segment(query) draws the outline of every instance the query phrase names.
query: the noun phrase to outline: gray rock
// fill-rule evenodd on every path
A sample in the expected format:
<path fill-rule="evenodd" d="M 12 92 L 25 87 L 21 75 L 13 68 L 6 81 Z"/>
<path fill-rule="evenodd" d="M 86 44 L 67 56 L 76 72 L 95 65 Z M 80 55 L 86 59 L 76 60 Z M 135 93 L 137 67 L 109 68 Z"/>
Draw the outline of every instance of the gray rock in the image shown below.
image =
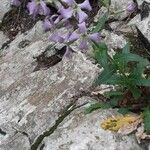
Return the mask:
<path fill-rule="evenodd" d="M 104 41 L 107 45 L 110 51 L 110 53 L 112 53 L 113 55 L 114 51 L 113 53 L 114 50 L 123 48 L 126 44 L 127 43 L 126 40 L 123 35 L 118 35 L 112 32 L 105 30 L 103 30 L 102 33 L 103 36 L 105 36 Z"/>
<path fill-rule="evenodd" d="M 42 70 L 35 72 L 33 72 L 36 63 L 34 58 L 32 57 L 40 55 L 50 43 L 47 39 L 48 34 L 43 34 L 43 31 L 38 29 L 38 27 L 41 28 L 37 22 L 37 25 L 30 31 L 25 34 L 18 35 L 14 41 L 12 41 L 8 49 L 2 51 L 0 59 L 0 125 L 0 129 L 6 132 L 6 135 L 0 137 L 1 141 L 0 145 L 0 149 L 6 150 L 10 149 L 14 150 L 27 149 L 34 140 L 43 132 L 54 125 L 59 116 L 61 111 L 72 101 L 71 97 L 77 94 L 82 89 L 88 89 L 92 84 L 99 70 L 91 61 L 87 60 L 86 56 L 80 52 L 73 55 L 72 59 L 64 59 L 56 65 L 46 70 Z M 22 48 L 18 48 L 19 43 L 25 40 L 29 40 L 30 44 Z M 26 133 L 25 135 L 22 133 Z"/>
<path fill-rule="evenodd" d="M 112 18 L 113 17 L 120 20 L 128 16 L 130 14 L 126 11 L 128 4 L 134 2 L 131 0 L 111 0 L 110 11 L 111 12 L 116 14 L 112 14 Z"/>
<path fill-rule="evenodd" d="M 6 41 L 10 40 L 4 35 L 4 34 L 1 30 L 0 32 L 0 50 L 2 46 Z"/>
<path fill-rule="evenodd" d="M 150 0 L 141 0 L 137 0 L 138 6 L 142 6 L 140 5 L 145 1 L 145 2 L 150 3 Z"/>
<path fill-rule="evenodd" d="M 71 105 L 67 110 L 68 112 L 73 106 L 72 102 L 75 99 L 71 97 L 78 95 L 81 90 L 88 90 L 100 71 L 97 66 L 92 63 L 85 55 L 79 52 L 73 54 L 73 58 L 69 59 L 65 58 L 60 62 L 54 66 L 46 70 L 41 70 L 33 73 L 33 71 L 36 65 L 35 59 L 32 58 L 41 54 L 49 44 L 54 44 L 47 40 L 48 34 L 45 34 L 41 28 L 41 22 L 38 22 L 32 30 L 24 34 L 18 34 L 16 38 L 10 44 L 9 48 L 2 51 L 0 59 L 0 129 L 6 133 L 6 134 L 0 136 L 0 149 L 5 150 L 29 150 L 31 146 L 36 140 L 36 139 L 46 131 L 51 130 L 55 131 L 56 123 L 61 119 L 66 106 Z M 104 112 L 98 111 L 89 115 L 85 116 L 83 112 L 85 108 L 81 107 L 82 108 L 72 112 L 72 116 L 68 114 L 63 118 L 67 117 L 65 121 L 59 126 L 58 130 L 62 129 L 60 137 L 66 138 L 66 141 L 70 142 L 70 149 L 73 149 L 84 146 L 95 148 L 94 144 L 101 148 L 108 148 L 110 147 L 122 149 L 127 141 L 129 149 L 133 143 L 133 148 L 140 149 L 135 140 L 129 137 L 118 138 L 112 133 L 104 131 L 100 128 L 100 122 L 104 116 L 114 114 L 110 111 Z M 54 149 L 58 147 L 68 147 L 68 143 L 64 143 L 64 141 L 59 139 L 54 132 L 54 134 L 49 135 L 54 137 L 54 139 L 45 138 L 45 149 L 51 149 L 51 142 L 55 144 Z M 94 100 L 83 99 L 78 101 L 78 97 L 74 103 L 77 105 L 81 105 L 85 102 L 93 101 Z M 30 41 L 22 47 L 19 46 L 21 42 L 26 40 Z M 113 141 L 107 145 L 106 140 L 108 143 L 111 139 Z M 73 140 L 73 144 L 69 139 L 69 133 L 70 135 L 70 139 Z M 80 141 L 83 137 L 83 143 L 80 143 Z M 79 136 L 74 139 L 73 136 Z M 85 136 L 83 132 L 87 132 Z M 55 132 L 59 135 L 59 132 Z"/>
<path fill-rule="evenodd" d="M 150 14 L 149 17 L 146 18 L 141 21 L 141 19 L 140 15 L 138 15 L 134 17 L 129 23 L 129 25 L 133 26 L 137 26 L 137 27 L 140 31 L 145 37 L 149 42 L 150 44 Z"/>
<path fill-rule="evenodd" d="M 8 12 L 10 8 L 11 2 L 10 0 L 1 0 L 0 5 L 0 21 L 1 23 L 2 19 L 6 12 Z"/>
<path fill-rule="evenodd" d="M 43 150 L 117 150 L 115 149 L 122 150 L 141 150 L 140 146 L 138 146 L 134 137 L 132 136 L 124 136 L 107 131 L 103 130 L 100 125 L 105 118 L 115 115 L 119 114 L 114 110 L 99 110 L 87 115 L 84 114 L 84 112 L 85 106 L 75 110 L 72 114 L 65 118 L 65 119 L 59 126 L 55 131 L 53 134 L 46 138 L 45 139 L 43 143 L 45 146 Z M 86 101 L 90 98 L 86 97 L 82 97 L 79 101 Z"/>
<path fill-rule="evenodd" d="M 145 18 L 144 20 L 140 21 L 136 24 L 137 26 L 137 27 L 145 37 L 149 42 L 150 44 L 150 14 L 149 17 Z"/>

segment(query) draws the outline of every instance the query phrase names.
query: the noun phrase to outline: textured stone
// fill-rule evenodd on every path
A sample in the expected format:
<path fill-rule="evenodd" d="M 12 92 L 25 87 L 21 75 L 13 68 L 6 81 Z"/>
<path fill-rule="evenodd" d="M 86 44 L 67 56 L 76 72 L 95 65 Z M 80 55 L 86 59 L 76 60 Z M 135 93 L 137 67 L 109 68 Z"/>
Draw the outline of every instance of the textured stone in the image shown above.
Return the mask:
<path fill-rule="evenodd" d="M 6 41 L 10 40 L 2 33 L 4 32 L 0 31 L 0 50 L 2 46 Z"/>
<path fill-rule="evenodd" d="M 29 150 L 31 146 L 40 135 L 55 125 L 57 119 L 59 119 L 65 109 L 72 101 L 72 97 L 79 94 L 80 90 L 87 90 L 93 83 L 99 71 L 98 67 L 89 60 L 86 55 L 79 52 L 73 54 L 72 59 L 63 58 L 62 61 L 46 70 L 40 70 L 34 73 L 33 71 L 37 63 L 33 57 L 39 56 L 44 51 L 46 47 L 54 43 L 47 41 L 48 34 L 43 33 L 41 26 L 41 22 L 38 22 L 33 29 L 23 34 L 18 34 L 14 40 L 10 44 L 9 48 L 5 49 L 1 52 L 0 63 L 0 129 L 6 133 L 6 135 L 0 135 L 0 149 L 5 150 Z M 109 149 L 109 148 L 122 150 L 128 144 L 127 150 L 131 149 L 131 142 L 134 149 L 140 150 L 140 148 L 134 139 L 130 137 L 121 137 L 110 132 L 102 130 L 100 127 L 100 123 L 107 115 L 114 115 L 113 111 L 108 110 L 104 112 L 100 110 L 86 116 L 83 112 L 85 107 L 82 107 L 74 111 L 62 122 L 57 130 L 49 137 L 44 139 L 45 146 L 44 149 L 51 150 L 64 149 L 81 150 L 81 148 L 87 150 L 92 148 L 97 150 L 97 147 L 101 149 Z M 125 42 L 119 41 L 120 37 L 111 33 L 107 34 L 107 36 L 111 36 L 109 44 L 110 48 L 123 47 Z M 91 102 L 95 100 L 87 98 L 77 100 L 77 104 L 81 105 L 85 102 Z M 20 47 L 21 43 L 27 40 L 29 41 L 27 45 Z M 113 40 L 114 37 L 117 40 Z M 73 48 L 77 49 L 79 48 L 75 47 Z"/>
<path fill-rule="evenodd" d="M 134 17 L 129 23 L 130 26 L 137 26 L 137 27 L 149 42 L 150 44 L 150 14 L 149 17 L 145 18 L 141 21 L 141 19 L 140 15 L 138 15 Z"/>
<path fill-rule="evenodd" d="M 108 131 L 103 130 L 100 126 L 101 122 L 108 117 L 118 114 L 115 110 L 99 110 L 87 115 L 84 114 L 85 105 L 84 107 L 77 109 L 62 122 L 52 135 L 46 138 L 45 139 L 43 143 L 45 146 L 43 150 L 117 150 L 115 149 L 122 150 L 141 150 L 142 148 L 136 144 L 136 139 L 132 136 L 124 136 Z M 79 101 L 86 101 L 90 98 L 86 97 L 82 97 Z"/>
<path fill-rule="evenodd" d="M 148 3 L 150 3 L 150 0 L 137 0 L 138 5 L 140 6 L 144 1 Z"/>
<path fill-rule="evenodd" d="M 145 37 L 149 42 L 150 44 L 150 14 L 149 17 L 145 18 L 144 20 L 140 21 L 137 23 L 137 27 Z"/>
<path fill-rule="evenodd" d="M 50 43 L 47 39 L 47 34 L 43 34 L 43 31 L 38 29 L 38 27 L 41 29 L 40 23 L 37 23 L 35 27 L 30 31 L 24 34 L 18 35 L 14 41 L 12 41 L 8 49 L 3 50 L 1 53 L 0 62 L 0 129 L 6 132 L 6 135 L 0 137 L 1 141 L 0 145 L 0 149 L 7 150 L 10 148 L 14 150 L 27 149 L 34 140 L 43 132 L 53 125 L 58 118 L 62 110 L 72 101 L 71 97 L 76 94 L 82 89 L 88 89 L 92 84 L 99 70 L 96 65 L 92 64 L 92 62 L 88 60 L 84 54 L 80 53 L 74 53 L 72 59 L 64 59 L 56 65 L 46 70 L 41 70 L 33 73 L 33 71 L 36 65 L 35 59 L 32 57 L 40 55 Z M 30 44 L 23 48 L 18 48 L 19 43 L 26 40 L 30 40 Z M 28 137 L 20 133 L 23 132 L 27 133 L 30 136 Z"/>
<path fill-rule="evenodd" d="M 11 0 L 1 0 L 0 5 L 0 21 L 1 23 L 2 19 L 6 12 L 8 12 L 10 8 Z"/>
<path fill-rule="evenodd" d="M 126 11 L 128 4 L 134 2 L 131 0 L 111 0 L 110 11 L 114 13 L 118 13 L 111 16 L 117 19 L 121 20 L 129 15 L 130 14 Z"/>
<path fill-rule="evenodd" d="M 104 40 L 107 45 L 109 49 L 119 49 L 120 47 L 120 49 L 124 47 L 126 43 L 126 40 L 123 35 L 118 35 L 112 32 L 105 30 L 103 30 L 102 33 L 103 36 L 105 36 Z"/>

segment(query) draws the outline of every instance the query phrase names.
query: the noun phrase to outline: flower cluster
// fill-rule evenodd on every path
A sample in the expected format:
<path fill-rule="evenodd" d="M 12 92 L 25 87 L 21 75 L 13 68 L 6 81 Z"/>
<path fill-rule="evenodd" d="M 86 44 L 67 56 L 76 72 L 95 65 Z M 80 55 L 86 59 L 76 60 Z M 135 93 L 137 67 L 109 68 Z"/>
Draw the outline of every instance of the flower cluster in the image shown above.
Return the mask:
<path fill-rule="evenodd" d="M 15 6 L 19 6 L 21 4 L 20 0 L 11 0 L 11 4 Z"/>
<path fill-rule="evenodd" d="M 132 2 L 128 3 L 127 10 L 129 13 L 133 13 L 134 12 L 136 8 L 136 4 L 134 2 L 130 3 Z"/>
<path fill-rule="evenodd" d="M 49 35 L 49 40 L 56 42 L 63 43 L 67 46 L 67 50 L 66 55 L 67 55 L 72 51 L 70 47 L 71 44 L 77 40 L 80 39 L 79 47 L 82 51 L 88 49 L 88 44 L 90 41 L 99 42 L 101 39 L 100 33 L 91 33 L 93 34 L 88 33 L 88 30 L 86 26 L 87 25 L 86 21 L 88 18 L 87 12 L 92 10 L 92 8 L 89 2 L 89 0 L 85 0 L 84 2 L 79 4 L 74 0 L 58 0 L 52 1 L 55 7 L 57 8 L 58 12 L 57 14 L 51 15 L 51 11 L 47 5 L 46 1 L 42 0 L 32 0 L 27 4 L 27 8 L 29 12 L 29 15 L 32 15 L 34 19 L 38 14 L 43 15 L 45 15 L 45 18 L 43 22 L 43 27 L 45 31 L 47 31 L 58 27 L 58 26 L 67 28 L 68 29 L 68 33 L 55 32 L 50 37 Z M 22 3 L 18 0 L 12 0 L 12 4 L 18 6 Z M 71 18 L 75 20 L 76 26 L 74 30 L 73 25 L 70 21 Z"/>

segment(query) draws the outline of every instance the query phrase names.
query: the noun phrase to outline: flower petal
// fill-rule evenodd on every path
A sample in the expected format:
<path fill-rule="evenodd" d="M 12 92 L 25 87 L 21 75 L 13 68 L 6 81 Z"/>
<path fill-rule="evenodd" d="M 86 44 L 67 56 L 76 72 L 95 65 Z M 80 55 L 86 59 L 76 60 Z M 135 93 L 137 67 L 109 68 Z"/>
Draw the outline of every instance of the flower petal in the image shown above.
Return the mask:
<path fill-rule="evenodd" d="M 64 38 L 62 37 L 57 33 L 53 33 L 50 37 L 49 35 L 49 40 L 55 42 L 63 43 L 64 42 Z"/>
<path fill-rule="evenodd" d="M 136 4 L 133 2 L 132 3 L 128 3 L 127 10 L 127 11 L 132 13 L 132 11 L 133 13 L 136 7 Z"/>
<path fill-rule="evenodd" d="M 88 44 L 87 40 L 83 39 L 83 41 L 82 39 L 79 45 L 80 50 L 81 48 L 81 51 L 87 50 L 88 48 Z"/>
<path fill-rule="evenodd" d="M 43 27 L 45 31 L 50 30 L 48 29 L 52 28 L 53 25 L 51 23 L 48 19 L 45 19 L 43 23 Z"/>
<path fill-rule="evenodd" d="M 90 35 L 89 34 L 89 38 L 93 41 L 96 42 L 100 42 L 101 40 L 101 34 L 99 33 L 94 33 Z"/>
<path fill-rule="evenodd" d="M 50 9 L 49 9 L 44 1 L 41 1 L 40 4 L 40 10 L 41 14 L 46 16 L 50 14 Z"/>
<path fill-rule="evenodd" d="M 85 21 L 88 17 L 88 16 L 84 11 L 80 10 L 78 10 L 77 13 L 77 18 L 79 21 L 79 23 L 81 23 Z"/>
<path fill-rule="evenodd" d="M 30 2 L 28 2 L 27 7 L 29 11 L 29 15 L 33 15 L 35 17 L 38 13 L 38 8 L 39 8 L 38 4 L 34 1 Z"/>
<path fill-rule="evenodd" d="M 90 6 L 89 0 L 85 0 L 83 3 L 79 4 L 79 5 L 81 9 L 85 9 L 91 11 L 92 9 L 91 4 Z"/>
<path fill-rule="evenodd" d="M 59 12 L 62 16 L 63 18 L 67 19 L 72 17 L 73 13 L 73 11 L 70 7 L 66 9 L 62 6 L 59 10 Z"/>
<path fill-rule="evenodd" d="M 11 4 L 15 6 L 18 6 L 22 3 L 18 0 L 12 0 L 11 3 Z"/>
<path fill-rule="evenodd" d="M 78 38 L 79 40 L 80 35 L 78 33 L 74 32 L 70 35 L 70 36 L 68 40 L 70 41 L 68 42 L 73 42 L 77 40 Z"/>
<path fill-rule="evenodd" d="M 78 25 L 80 34 L 81 33 L 85 33 L 87 31 L 86 24 L 87 23 L 83 22 L 79 24 Z"/>
<path fill-rule="evenodd" d="M 73 50 L 69 47 L 67 45 L 66 51 L 64 55 L 65 58 L 70 58 L 68 59 L 72 58 Z"/>
<path fill-rule="evenodd" d="M 63 18 L 61 15 L 58 15 L 54 22 L 54 24 L 56 24 L 60 22 Z"/>

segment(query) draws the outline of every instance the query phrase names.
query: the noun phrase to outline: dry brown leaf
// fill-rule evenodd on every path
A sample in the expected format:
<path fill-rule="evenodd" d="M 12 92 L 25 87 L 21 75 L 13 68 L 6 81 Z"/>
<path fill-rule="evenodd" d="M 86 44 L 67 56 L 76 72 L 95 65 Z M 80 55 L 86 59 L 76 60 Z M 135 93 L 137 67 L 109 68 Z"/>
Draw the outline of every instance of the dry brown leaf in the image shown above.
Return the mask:
<path fill-rule="evenodd" d="M 118 132 L 119 133 L 121 133 L 123 135 L 127 135 L 137 130 L 137 129 L 140 123 L 141 124 L 143 120 L 140 116 L 139 118 L 136 119 L 138 120 L 134 120 L 136 121 L 132 123 L 124 126 L 119 129 Z"/>

